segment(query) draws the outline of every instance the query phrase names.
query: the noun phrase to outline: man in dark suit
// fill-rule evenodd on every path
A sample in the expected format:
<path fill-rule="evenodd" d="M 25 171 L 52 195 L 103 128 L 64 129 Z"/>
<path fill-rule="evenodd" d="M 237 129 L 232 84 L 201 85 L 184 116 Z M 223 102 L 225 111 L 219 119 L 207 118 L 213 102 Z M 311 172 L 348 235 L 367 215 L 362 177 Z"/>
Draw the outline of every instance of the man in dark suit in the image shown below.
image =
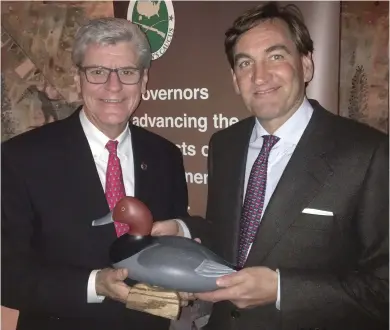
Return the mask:
<path fill-rule="evenodd" d="M 216 279 L 220 289 L 212 292 L 197 294 L 198 299 L 215 303 L 206 329 L 219 330 L 239 329 L 244 330 L 355 329 L 388 329 L 388 236 L 389 230 L 388 195 L 388 137 L 369 127 L 334 115 L 322 108 L 320 104 L 305 97 L 305 87 L 313 75 L 312 51 L 313 43 L 296 7 L 287 6 L 283 8 L 272 2 L 252 9 L 240 16 L 226 33 L 225 48 L 231 67 L 234 86 L 253 116 L 213 135 L 210 142 L 208 163 L 209 179 L 206 221 L 193 218 L 184 219 L 188 228 L 178 226 L 174 221 L 156 223 L 153 230 L 154 235 L 171 234 L 183 234 L 183 229 L 188 229 L 192 237 L 199 237 L 218 254 L 238 267 L 238 272 Z"/>
<path fill-rule="evenodd" d="M 138 105 L 142 94 L 146 91 L 151 54 L 147 39 L 138 27 L 124 19 L 106 18 L 93 20 L 79 30 L 74 43 L 73 60 L 79 71 L 78 81 L 84 105 L 68 118 L 18 136 L 2 144 L 2 304 L 20 311 L 17 329 L 105 329 L 169 329 L 169 320 L 125 308 L 125 304 L 130 288 L 124 283 L 128 273 L 123 269 L 115 270 L 110 268 L 109 247 L 114 240 L 128 230 L 113 223 L 99 227 L 92 227 L 92 221 L 106 215 L 122 195 L 135 196 L 147 205 L 156 220 L 169 219 L 187 215 L 187 190 L 181 153 L 175 145 L 161 137 L 128 123 Z M 118 175 L 113 176 L 113 167 Z"/>

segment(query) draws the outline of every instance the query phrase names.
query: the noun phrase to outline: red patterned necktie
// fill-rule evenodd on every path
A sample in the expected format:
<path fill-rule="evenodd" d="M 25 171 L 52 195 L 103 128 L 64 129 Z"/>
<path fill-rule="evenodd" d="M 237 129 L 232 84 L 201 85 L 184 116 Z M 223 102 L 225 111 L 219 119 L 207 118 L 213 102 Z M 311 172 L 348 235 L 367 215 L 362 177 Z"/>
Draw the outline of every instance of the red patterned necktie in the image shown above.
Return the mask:
<path fill-rule="evenodd" d="M 273 146 L 278 142 L 279 138 L 272 135 L 263 135 L 263 144 L 260 152 L 252 167 L 248 182 L 240 223 L 239 251 L 238 258 L 238 266 L 242 268 L 245 263 L 249 249 L 255 237 L 261 218 L 263 210 L 265 193 L 266 189 L 267 176 L 268 160 L 270 152 Z"/>
<path fill-rule="evenodd" d="M 110 211 L 114 208 L 117 202 L 121 199 L 126 196 L 121 167 L 120 160 L 117 155 L 117 151 L 118 141 L 113 141 L 111 140 L 105 145 L 109 152 L 109 156 L 106 174 L 106 188 L 105 193 L 107 201 L 109 205 Z M 128 232 L 129 228 L 128 224 L 123 224 L 118 222 L 114 222 L 115 227 L 116 231 L 118 237 Z"/>

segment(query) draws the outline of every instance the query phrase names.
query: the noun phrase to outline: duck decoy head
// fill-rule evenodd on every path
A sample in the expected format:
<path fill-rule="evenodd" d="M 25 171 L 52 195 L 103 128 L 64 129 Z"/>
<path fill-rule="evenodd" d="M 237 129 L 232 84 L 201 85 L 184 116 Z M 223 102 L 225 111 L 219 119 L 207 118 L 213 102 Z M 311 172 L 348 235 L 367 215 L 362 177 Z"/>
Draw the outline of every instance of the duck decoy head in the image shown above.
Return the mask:
<path fill-rule="evenodd" d="M 119 201 L 114 208 L 112 214 L 112 219 L 117 222 L 126 224 L 130 227 L 128 234 L 136 236 L 145 236 L 150 235 L 152 229 L 153 221 L 153 216 L 151 212 L 146 205 L 136 198 L 128 196 L 126 196 Z"/>

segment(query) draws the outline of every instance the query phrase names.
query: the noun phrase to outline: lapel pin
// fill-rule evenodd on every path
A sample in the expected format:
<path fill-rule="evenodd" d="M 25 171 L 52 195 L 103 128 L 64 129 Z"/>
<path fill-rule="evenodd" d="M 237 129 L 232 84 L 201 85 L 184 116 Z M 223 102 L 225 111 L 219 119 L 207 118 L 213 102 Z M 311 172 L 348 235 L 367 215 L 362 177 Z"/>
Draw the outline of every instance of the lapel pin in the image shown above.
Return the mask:
<path fill-rule="evenodd" d="M 146 169 L 147 171 L 147 164 L 143 162 L 141 165 L 141 169 L 145 171 Z"/>

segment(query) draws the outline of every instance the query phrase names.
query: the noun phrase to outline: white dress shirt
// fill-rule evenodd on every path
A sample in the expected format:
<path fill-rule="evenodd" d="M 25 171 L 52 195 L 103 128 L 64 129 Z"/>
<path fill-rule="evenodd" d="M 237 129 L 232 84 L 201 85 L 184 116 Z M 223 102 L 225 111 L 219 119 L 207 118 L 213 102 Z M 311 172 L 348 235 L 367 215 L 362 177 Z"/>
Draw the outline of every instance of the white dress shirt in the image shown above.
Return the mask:
<path fill-rule="evenodd" d="M 280 138 L 271 150 L 268 161 L 266 189 L 262 216 L 279 181 L 301 137 L 309 122 L 313 112 L 313 108 L 305 97 L 303 102 L 296 112 L 278 129 L 272 134 Z M 260 152 L 263 142 L 262 135 L 270 135 L 262 126 L 258 120 L 256 120 L 250 139 L 246 163 L 244 187 L 244 199 L 249 178 L 252 167 L 256 159 Z M 278 283 L 276 307 L 280 310 L 280 274 L 278 269 Z M 250 249 L 249 247 L 248 254 Z"/>
<path fill-rule="evenodd" d="M 309 122 L 313 112 L 313 109 L 307 99 L 305 98 L 302 104 L 294 114 L 279 128 L 272 134 L 280 138 L 280 139 L 270 151 L 268 162 L 266 190 L 264 200 L 263 211 L 261 215 L 261 219 L 273 193 L 301 137 Z M 262 126 L 257 119 L 251 136 L 249 145 L 246 165 L 244 187 L 244 198 L 245 200 L 246 189 L 252 167 L 260 151 L 263 144 L 263 135 L 270 135 Z M 278 269 L 278 285 L 276 307 L 280 310 L 280 274 Z"/>
<path fill-rule="evenodd" d="M 83 110 L 80 110 L 80 118 L 81 124 L 89 144 L 95 163 L 98 174 L 104 191 L 105 191 L 106 177 L 106 172 L 109 155 L 108 151 L 105 147 L 107 143 L 110 139 L 88 120 Z M 127 125 L 125 129 L 116 139 L 118 142 L 117 154 L 119 159 L 120 159 L 126 196 L 134 196 L 134 164 L 132 146 L 131 133 Z M 91 272 L 88 282 L 87 291 L 87 303 L 98 303 L 104 301 L 104 296 L 97 296 L 95 285 L 96 279 L 96 275 L 99 270 L 95 270 Z"/>

